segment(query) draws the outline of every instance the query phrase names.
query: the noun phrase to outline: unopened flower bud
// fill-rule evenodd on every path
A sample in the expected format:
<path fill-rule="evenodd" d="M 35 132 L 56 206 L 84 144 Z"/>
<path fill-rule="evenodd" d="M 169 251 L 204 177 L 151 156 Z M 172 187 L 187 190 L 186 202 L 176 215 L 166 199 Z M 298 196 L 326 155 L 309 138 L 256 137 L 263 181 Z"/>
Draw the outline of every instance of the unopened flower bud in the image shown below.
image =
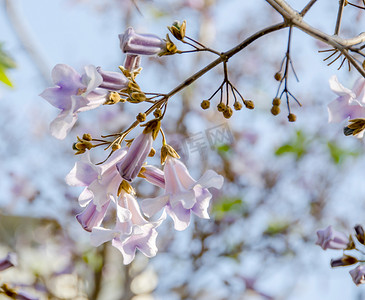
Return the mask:
<path fill-rule="evenodd" d="M 280 81 L 282 78 L 282 74 L 279 72 L 277 72 L 277 74 L 276 72 L 274 76 L 275 80 Z"/>
<path fill-rule="evenodd" d="M 356 225 L 354 228 L 356 233 L 356 237 L 358 241 L 362 244 L 365 244 L 365 233 L 364 228 L 360 225 Z"/>
<path fill-rule="evenodd" d="M 352 256 L 347 255 L 343 255 L 341 258 L 333 259 L 331 261 L 331 267 L 336 267 L 352 265 L 358 262 L 358 259 Z"/>
<path fill-rule="evenodd" d="M 125 53 L 137 55 L 156 55 L 166 50 L 166 42 L 162 40 L 162 39 L 155 35 L 149 34 L 137 34 L 130 26 L 124 33 L 119 35 L 120 42 L 120 46 L 121 50 Z"/>
<path fill-rule="evenodd" d="M 296 115 L 292 113 L 291 112 L 288 116 L 289 123 L 290 122 L 295 122 L 296 120 Z"/>
<path fill-rule="evenodd" d="M 341 232 L 337 231 L 332 228 L 332 226 L 328 226 L 327 228 L 323 229 L 317 231 L 318 240 L 316 242 L 317 245 L 321 246 L 323 250 L 330 249 L 347 249 L 349 245 L 351 242 L 348 236 L 345 234 Z"/>
<path fill-rule="evenodd" d="M 237 109 L 237 111 L 242 109 L 243 106 L 240 102 L 236 101 L 233 106 L 236 111 Z"/>
<path fill-rule="evenodd" d="M 115 151 L 121 148 L 121 145 L 119 144 L 113 144 L 112 146 L 112 150 Z"/>
<path fill-rule="evenodd" d="M 254 102 L 251 100 L 244 100 L 244 105 L 245 103 L 246 108 L 250 109 L 254 109 Z"/>
<path fill-rule="evenodd" d="M 231 107 L 227 106 L 225 110 L 223 112 L 223 116 L 227 119 L 228 119 L 233 115 L 233 111 Z"/>
<path fill-rule="evenodd" d="M 273 106 L 271 109 L 271 113 L 275 116 L 279 114 L 280 112 L 280 107 L 278 106 Z"/>
<path fill-rule="evenodd" d="M 110 92 L 107 97 L 107 99 L 104 104 L 106 105 L 110 105 L 115 104 L 121 101 L 121 98 L 117 91 L 116 93 L 114 90 L 114 92 Z"/>
<path fill-rule="evenodd" d="M 205 110 L 206 108 L 207 110 L 210 106 L 210 101 L 208 100 L 203 100 L 201 103 L 201 108 Z"/>
<path fill-rule="evenodd" d="M 146 114 L 144 113 L 139 113 L 136 118 L 139 122 L 144 122 L 146 119 Z"/>
<path fill-rule="evenodd" d="M 83 135 L 82 139 L 87 141 L 91 141 L 92 140 L 92 136 L 91 135 L 87 133 L 86 135 L 86 133 L 84 134 Z"/>
<path fill-rule="evenodd" d="M 140 67 L 141 56 L 132 54 L 127 54 L 125 59 L 123 67 L 130 72 L 132 72 L 136 70 Z"/>
<path fill-rule="evenodd" d="M 275 97 L 272 102 L 273 105 L 275 106 L 279 106 L 281 103 L 281 99 L 279 97 Z"/>
<path fill-rule="evenodd" d="M 118 91 L 127 87 L 129 81 L 127 77 L 123 74 L 118 72 L 107 71 L 103 71 L 99 66 L 97 69 L 98 73 L 102 76 L 103 80 L 102 84 L 99 85 L 100 88 L 102 88 L 114 91 Z"/>
<path fill-rule="evenodd" d="M 153 114 L 156 118 L 160 118 L 162 116 L 162 112 L 161 109 L 157 108 L 153 113 Z"/>
<path fill-rule="evenodd" d="M 217 108 L 219 112 L 223 112 L 226 108 L 226 105 L 222 102 L 218 104 L 217 107 Z"/>
<path fill-rule="evenodd" d="M 181 25 L 179 21 L 175 21 L 170 28 L 169 26 L 168 28 L 169 30 L 173 35 L 176 39 L 181 40 L 185 37 L 186 26 L 186 22 L 185 19 Z"/>

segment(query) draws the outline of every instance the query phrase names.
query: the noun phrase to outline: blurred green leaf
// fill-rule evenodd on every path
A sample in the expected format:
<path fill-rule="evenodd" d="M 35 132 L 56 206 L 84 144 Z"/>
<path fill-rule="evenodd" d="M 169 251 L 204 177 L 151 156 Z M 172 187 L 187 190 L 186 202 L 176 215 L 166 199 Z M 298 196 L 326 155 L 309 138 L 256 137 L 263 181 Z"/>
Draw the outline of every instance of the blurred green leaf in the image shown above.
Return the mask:
<path fill-rule="evenodd" d="M 85 262 L 96 272 L 100 271 L 103 265 L 103 258 L 100 252 L 96 251 L 96 249 L 91 249 L 91 250 L 84 252 L 82 257 Z"/>
<path fill-rule="evenodd" d="M 3 49 L 4 44 L 2 43 L 0 43 L 0 81 L 7 85 L 11 87 L 13 87 L 13 85 L 9 78 L 7 77 L 6 72 L 9 69 L 15 68 L 16 67 L 16 63 L 15 62 Z"/>
<path fill-rule="evenodd" d="M 218 146 L 217 149 L 219 152 L 227 152 L 231 149 L 230 145 L 226 144 L 225 144 Z"/>
<path fill-rule="evenodd" d="M 286 144 L 280 147 L 275 151 L 275 155 L 279 156 L 284 154 L 291 153 L 295 155 L 297 160 L 299 160 L 307 151 L 308 142 L 306 137 L 305 136 L 302 131 L 298 130 L 296 133 L 296 135 L 293 140 Z"/>
<path fill-rule="evenodd" d="M 215 218 L 219 220 L 223 218 L 226 214 L 234 212 L 240 212 L 245 206 L 245 204 L 242 199 L 233 197 L 232 198 L 226 197 L 225 197 L 213 205 L 212 210 L 216 217 Z"/>
<path fill-rule="evenodd" d="M 360 153 L 359 151 L 351 151 L 343 148 L 337 145 L 336 143 L 332 142 L 328 142 L 327 145 L 330 152 L 331 158 L 333 159 L 334 163 L 339 164 L 343 162 L 344 160 L 350 156 L 355 157 L 361 154 Z"/>
<path fill-rule="evenodd" d="M 286 221 L 274 221 L 270 223 L 267 228 L 264 232 L 265 235 L 272 236 L 279 234 L 283 234 L 286 233 L 290 225 L 290 223 Z"/>
<path fill-rule="evenodd" d="M 9 79 L 5 73 L 4 69 L 1 68 L 1 65 L 0 67 L 0 81 L 7 85 L 11 87 L 13 87 L 13 85 L 11 81 Z"/>

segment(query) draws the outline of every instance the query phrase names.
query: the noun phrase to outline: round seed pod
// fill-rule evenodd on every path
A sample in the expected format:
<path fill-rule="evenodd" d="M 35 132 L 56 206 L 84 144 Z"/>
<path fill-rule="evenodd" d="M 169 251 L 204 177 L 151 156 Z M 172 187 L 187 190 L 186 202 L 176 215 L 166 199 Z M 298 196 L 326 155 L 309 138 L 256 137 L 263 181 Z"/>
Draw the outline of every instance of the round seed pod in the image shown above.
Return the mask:
<path fill-rule="evenodd" d="M 291 112 L 288 116 L 289 123 L 290 122 L 295 122 L 296 120 L 296 115 L 292 113 Z"/>
<path fill-rule="evenodd" d="M 157 108 L 153 113 L 153 114 L 156 118 L 160 118 L 162 114 L 162 113 L 161 109 Z"/>
<path fill-rule="evenodd" d="M 280 112 L 280 108 L 281 107 L 277 106 L 274 105 L 271 109 L 271 113 L 275 116 L 279 114 Z"/>
<path fill-rule="evenodd" d="M 273 105 L 275 106 L 279 106 L 281 103 L 281 99 L 279 97 L 275 97 L 272 102 Z"/>
<path fill-rule="evenodd" d="M 236 111 L 237 109 L 237 111 L 242 109 L 242 105 L 243 106 L 240 102 L 236 101 L 233 106 Z"/>
<path fill-rule="evenodd" d="M 217 108 L 219 112 L 223 112 L 226 108 L 226 105 L 225 104 L 221 102 L 221 104 L 220 102 L 217 106 Z"/>
<path fill-rule="evenodd" d="M 136 118 L 139 122 L 144 122 L 146 119 L 146 114 L 144 113 L 139 113 Z"/>
<path fill-rule="evenodd" d="M 201 103 L 201 108 L 204 109 L 204 110 L 209 108 L 210 106 L 210 101 L 206 100 L 203 100 Z"/>
<path fill-rule="evenodd" d="M 274 76 L 275 80 L 280 81 L 282 78 L 282 74 L 279 72 L 277 72 L 277 74 L 276 72 Z"/>
<path fill-rule="evenodd" d="M 251 100 L 245 100 L 244 103 L 246 107 L 246 108 L 250 109 L 254 109 L 254 102 Z"/>
<path fill-rule="evenodd" d="M 227 106 L 225 110 L 223 112 L 223 116 L 228 119 L 233 115 L 233 111 L 231 107 Z"/>

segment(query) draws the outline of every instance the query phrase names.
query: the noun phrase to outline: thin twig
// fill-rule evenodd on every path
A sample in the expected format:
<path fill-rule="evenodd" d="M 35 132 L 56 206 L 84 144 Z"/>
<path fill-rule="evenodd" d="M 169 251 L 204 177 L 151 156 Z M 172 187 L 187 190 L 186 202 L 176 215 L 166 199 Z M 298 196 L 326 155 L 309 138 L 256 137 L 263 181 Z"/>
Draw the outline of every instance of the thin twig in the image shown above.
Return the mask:
<path fill-rule="evenodd" d="M 338 35 L 340 28 L 342 17 L 343 11 L 345 0 L 340 0 L 339 3 L 339 7 L 337 17 L 336 24 L 335 28 L 334 35 Z"/>
<path fill-rule="evenodd" d="M 303 18 L 305 15 L 311 8 L 317 0 L 311 0 L 302 10 L 300 13 L 300 14 Z"/>

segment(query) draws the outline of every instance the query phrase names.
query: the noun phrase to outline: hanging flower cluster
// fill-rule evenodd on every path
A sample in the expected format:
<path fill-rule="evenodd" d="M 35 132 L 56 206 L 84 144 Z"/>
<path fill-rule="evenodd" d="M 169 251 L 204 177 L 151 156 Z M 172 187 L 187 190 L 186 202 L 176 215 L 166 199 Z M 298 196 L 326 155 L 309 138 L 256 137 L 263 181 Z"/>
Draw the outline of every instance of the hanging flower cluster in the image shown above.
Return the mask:
<path fill-rule="evenodd" d="M 364 255 L 365 253 L 360 247 L 364 248 L 365 244 L 365 231 L 361 225 L 357 225 L 354 227 L 356 240 L 350 235 L 346 235 L 345 233 L 334 230 L 331 225 L 326 228 L 317 231 L 318 238 L 316 244 L 320 246 L 324 250 L 330 249 L 348 251 L 356 252 L 360 255 Z M 343 255 L 336 259 L 332 259 L 330 264 L 333 268 L 337 267 L 354 265 L 358 263 L 364 263 L 365 260 L 358 258 L 354 256 L 343 253 Z M 365 265 L 361 264 L 354 269 L 349 272 L 355 284 L 358 285 L 365 283 Z"/>
<path fill-rule="evenodd" d="M 141 71 L 140 64 L 142 55 L 155 55 L 162 56 L 179 52 L 168 36 L 165 40 L 150 34 L 136 34 L 132 28 L 128 28 L 124 34 L 119 35 L 121 49 L 126 55 L 124 65 L 119 67 L 121 72 L 104 71 L 100 67 L 86 66 L 84 74 L 80 74 L 71 67 L 63 64 L 56 65 L 51 73 L 55 87 L 48 88 L 40 95 L 61 111 L 58 116 L 51 124 L 51 134 L 57 138 L 64 139 L 77 120 L 78 113 L 96 108 L 101 105 L 111 105 L 127 102 L 132 103 L 149 102 L 152 106 L 146 111 L 138 114 L 134 123 L 123 132 L 104 136 L 100 139 L 94 139 L 91 135 L 86 133 L 74 143 L 74 149 L 81 157 L 66 177 L 67 185 L 85 187 L 78 199 L 83 211 L 75 217 L 83 228 L 91 234 L 91 241 L 94 246 L 98 246 L 108 241 L 122 253 L 125 265 L 132 262 L 137 249 L 148 257 L 156 256 L 157 250 L 156 243 L 157 229 L 169 214 L 176 230 L 184 230 L 189 226 L 192 214 L 205 219 L 209 218 L 208 209 L 212 195 L 208 189 L 213 187 L 219 190 L 223 184 L 223 177 L 211 170 L 206 171 L 199 180 L 194 180 L 186 167 L 179 159 L 179 155 L 167 142 L 161 126 L 161 122 L 166 111 L 168 96 L 156 93 L 150 98 L 142 91 L 136 81 L 136 77 Z M 137 201 L 132 185 L 138 176 L 163 190 L 160 196 Z M 154 155 L 156 151 L 152 147 L 159 133 L 162 137 L 161 162 L 163 169 L 147 164 L 147 158 Z M 110 152 L 106 160 L 98 164 L 93 163 L 90 158 L 90 150 L 99 146 L 105 146 Z M 183 39 L 185 35 L 185 22 L 181 26 L 178 22 L 169 29 L 177 39 Z M 124 140 L 139 125 L 145 128 L 134 139 Z M 153 112 L 154 119 L 147 121 L 147 116 Z M 112 226 L 108 225 L 114 213 L 115 219 Z"/>

